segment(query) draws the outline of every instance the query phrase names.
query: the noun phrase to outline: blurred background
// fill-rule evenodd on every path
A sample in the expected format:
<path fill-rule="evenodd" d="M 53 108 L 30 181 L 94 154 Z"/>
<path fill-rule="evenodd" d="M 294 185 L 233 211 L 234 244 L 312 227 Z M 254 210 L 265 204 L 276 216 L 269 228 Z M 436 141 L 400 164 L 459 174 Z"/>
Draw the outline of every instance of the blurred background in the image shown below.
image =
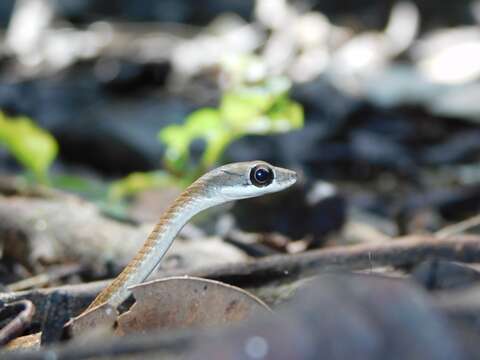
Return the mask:
<path fill-rule="evenodd" d="M 246 201 L 210 217 L 198 219 L 187 235 L 219 234 L 252 256 L 301 251 L 312 247 L 388 240 L 405 234 L 434 232 L 478 213 L 480 209 L 480 27 L 480 1 L 439 2 L 434 0 L 402 1 L 226 0 L 102 1 L 80 0 L 5 0 L 0 3 L 0 169 L 3 186 L 30 184 L 73 192 L 97 204 L 107 216 L 132 224 L 152 222 L 181 189 L 206 170 L 226 162 L 261 159 L 299 171 L 303 176 L 296 189 L 271 197 Z M 255 240 L 243 235 L 256 232 Z"/>

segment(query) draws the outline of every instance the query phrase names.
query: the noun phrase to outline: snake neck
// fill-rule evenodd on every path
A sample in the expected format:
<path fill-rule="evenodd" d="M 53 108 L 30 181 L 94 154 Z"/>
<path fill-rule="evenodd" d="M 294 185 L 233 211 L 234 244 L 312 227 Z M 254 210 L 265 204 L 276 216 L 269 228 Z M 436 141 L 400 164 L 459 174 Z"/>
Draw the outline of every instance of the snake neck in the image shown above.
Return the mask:
<path fill-rule="evenodd" d="M 128 288 L 142 282 L 152 273 L 172 244 L 176 236 L 186 223 L 195 215 L 201 211 L 217 204 L 204 195 L 204 187 L 202 183 L 197 181 L 184 191 L 175 201 L 161 217 L 153 229 L 142 247 L 136 255 L 118 276 L 104 289 L 100 293 L 89 306 L 86 311 L 103 304 L 107 303 L 115 307 L 119 306 L 131 293 Z"/>

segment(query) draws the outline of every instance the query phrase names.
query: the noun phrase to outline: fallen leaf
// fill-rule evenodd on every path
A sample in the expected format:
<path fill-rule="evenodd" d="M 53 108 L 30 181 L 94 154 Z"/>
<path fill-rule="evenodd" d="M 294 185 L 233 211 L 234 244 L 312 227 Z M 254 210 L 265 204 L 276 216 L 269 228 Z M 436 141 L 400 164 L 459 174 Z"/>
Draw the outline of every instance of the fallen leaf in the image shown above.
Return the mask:
<path fill-rule="evenodd" d="M 239 288 L 216 281 L 191 277 L 171 277 L 141 284 L 131 288 L 136 301 L 129 311 L 121 315 L 118 319 L 117 334 L 122 335 L 131 333 L 144 332 L 154 329 L 172 329 L 196 327 L 212 327 L 239 321 L 243 321 L 256 316 L 260 313 L 266 313 L 270 311 L 267 305 L 251 294 Z"/>

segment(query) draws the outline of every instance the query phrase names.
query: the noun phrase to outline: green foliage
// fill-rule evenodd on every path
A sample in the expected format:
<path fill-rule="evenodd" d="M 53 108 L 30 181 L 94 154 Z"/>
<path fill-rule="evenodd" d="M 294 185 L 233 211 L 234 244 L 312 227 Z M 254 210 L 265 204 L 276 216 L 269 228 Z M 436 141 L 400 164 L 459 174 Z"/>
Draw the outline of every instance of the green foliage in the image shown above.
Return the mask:
<path fill-rule="evenodd" d="M 38 181 L 46 182 L 48 177 L 48 169 L 58 153 L 58 145 L 53 136 L 44 130 L 38 127 L 28 117 L 9 117 L 0 111 L 0 143 L 7 147 L 10 153 L 16 158 L 18 162 L 32 173 Z"/>
<path fill-rule="evenodd" d="M 192 179 L 218 162 L 226 147 L 235 140 L 245 135 L 256 134 L 264 135 L 289 131 L 303 126 L 303 110 L 301 105 L 290 99 L 288 95 L 290 83 L 287 79 L 279 77 L 269 79 L 261 83 L 250 86 L 243 84 L 227 91 L 223 94 L 218 108 L 206 108 L 195 111 L 188 117 L 183 125 L 172 125 L 161 130 L 158 136 L 167 146 L 165 157 L 166 167 L 174 173 Z M 194 168 L 190 168 L 189 149 L 190 144 L 197 139 L 205 140 L 206 148 L 199 163 Z"/>

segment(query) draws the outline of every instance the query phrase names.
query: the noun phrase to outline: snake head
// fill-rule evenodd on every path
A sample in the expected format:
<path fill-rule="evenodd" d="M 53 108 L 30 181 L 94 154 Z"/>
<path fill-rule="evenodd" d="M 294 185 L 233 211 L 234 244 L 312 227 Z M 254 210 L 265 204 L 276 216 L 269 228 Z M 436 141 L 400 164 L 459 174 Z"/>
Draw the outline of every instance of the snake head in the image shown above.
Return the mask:
<path fill-rule="evenodd" d="M 208 192 L 207 196 L 214 201 L 223 202 L 248 198 L 255 197 L 284 190 L 292 185 L 296 182 L 297 176 L 294 171 L 274 166 L 264 161 L 251 161 L 228 164 L 220 167 L 211 171 L 198 180 L 205 184 L 205 188 Z"/>

